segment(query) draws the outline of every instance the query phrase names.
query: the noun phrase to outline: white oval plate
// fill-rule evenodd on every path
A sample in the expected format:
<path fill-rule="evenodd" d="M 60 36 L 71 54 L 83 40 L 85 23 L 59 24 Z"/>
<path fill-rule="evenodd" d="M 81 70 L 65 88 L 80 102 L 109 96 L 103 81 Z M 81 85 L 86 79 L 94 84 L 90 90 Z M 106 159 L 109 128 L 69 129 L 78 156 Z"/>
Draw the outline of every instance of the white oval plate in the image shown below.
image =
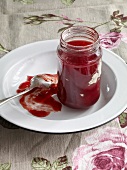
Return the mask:
<path fill-rule="evenodd" d="M 103 65 L 102 70 L 101 91 L 101 95 L 97 103 L 88 109 L 86 110 L 81 110 L 73 109 L 63 106 L 61 112 L 52 113 L 48 116 L 44 118 L 40 118 L 33 116 L 19 104 L 19 99 L 15 99 L 8 103 L 0 106 L 0 115 L 7 120 L 12 123 L 19 126 L 27 129 L 41 132 L 56 133 L 65 133 L 76 132 L 90 129 L 101 125 L 113 119 L 119 115 L 127 106 L 127 67 L 125 63 L 119 56 L 108 50 L 103 49 Z M 57 60 L 56 49 L 58 44 L 58 40 L 50 40 L 46 41 L 37 42 L 23 46 L 12 51 L 5 55 L 0 61 L 0 98 L 1 99 L 15 94 L 19 84 L 25 80 L 27 75 L 34 75 L 44 73 L 56 73 L 57 65 Z"/>

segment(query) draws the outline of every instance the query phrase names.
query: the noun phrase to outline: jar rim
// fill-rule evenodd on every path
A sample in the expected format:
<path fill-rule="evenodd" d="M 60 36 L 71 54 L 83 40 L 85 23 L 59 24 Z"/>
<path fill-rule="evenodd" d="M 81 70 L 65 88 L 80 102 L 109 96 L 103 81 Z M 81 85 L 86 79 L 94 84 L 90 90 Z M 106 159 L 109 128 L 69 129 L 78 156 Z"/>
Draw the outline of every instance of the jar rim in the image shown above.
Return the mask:
<path fill-rule="evenodd" d="M 86 26 L 79 25 L 77 26 L 73 26 L 69 28 L 68 28 L 61 33 L 60 40 L 63 46 L 65 47 L 67 43 L 68 48 L 72 50 L 79 51 L 85 51 L 91 49 L 89 48 L 94 48 L 96 46 L 100 47 L 99 46 L 99 41 L 100 43 L 99 36 L 98 32 L 94 29 L 90 27 Z M 86 33 L 89 33 L 91 37 L 94 36 L 94 40 L 91 42 L 92 43 L 84 46 L 76 46 L 69 44 L 68 45 L 66 40 L 64 40 L 64 34 L 68 34 L 66 33 L 70 34 L 71 31 L 85 31 L 86 29 Z"/>

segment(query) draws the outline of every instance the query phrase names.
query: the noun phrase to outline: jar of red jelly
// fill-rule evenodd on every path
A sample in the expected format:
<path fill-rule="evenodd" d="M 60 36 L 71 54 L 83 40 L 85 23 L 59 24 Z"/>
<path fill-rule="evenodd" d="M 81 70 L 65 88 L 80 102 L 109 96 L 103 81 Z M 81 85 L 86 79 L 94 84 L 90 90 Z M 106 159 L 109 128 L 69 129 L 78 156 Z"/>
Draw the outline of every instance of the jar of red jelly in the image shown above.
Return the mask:
<path fill-rule="evenodd" d="M 87 108 L 96 103 L 99 98 L 100 94 L 100 85 L 101 75 L 102 55 L 102 51 L 99 42 L 99 36 L 97 32 L 93 29 L 89 27 L 83 26 L 75 26 L 65 30 L 61 35 L 60 42 L 57 51 L 59 63 L 58 64 L 58 90 L 57 95 L 62 104 L 74 108 Z"/>

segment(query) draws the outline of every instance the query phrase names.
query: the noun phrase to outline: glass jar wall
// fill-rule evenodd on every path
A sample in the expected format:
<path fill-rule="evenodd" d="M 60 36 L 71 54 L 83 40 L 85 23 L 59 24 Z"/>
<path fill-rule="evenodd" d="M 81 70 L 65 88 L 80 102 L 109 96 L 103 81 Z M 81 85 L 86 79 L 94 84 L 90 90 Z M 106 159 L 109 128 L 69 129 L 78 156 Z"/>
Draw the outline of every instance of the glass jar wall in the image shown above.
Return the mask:
<path fill-rule="evenodd" d="M 88 27 L 82 26 L 75 26 L 77 27 L 72 27 L 66 30 L 61 34 L 60 43 L 57 49 L 58 59 L 59 60 L 58 65 L 58 89 L 57 93 L 58 97 L 62 104 L 74 108 L 87 108 L 96 103 L 99 98 L 100 94 L 100 87 L 101 73 L 102 55 L 102 51 L 99 42 L 99 36 L 97 32 L 93 29 Z"/>

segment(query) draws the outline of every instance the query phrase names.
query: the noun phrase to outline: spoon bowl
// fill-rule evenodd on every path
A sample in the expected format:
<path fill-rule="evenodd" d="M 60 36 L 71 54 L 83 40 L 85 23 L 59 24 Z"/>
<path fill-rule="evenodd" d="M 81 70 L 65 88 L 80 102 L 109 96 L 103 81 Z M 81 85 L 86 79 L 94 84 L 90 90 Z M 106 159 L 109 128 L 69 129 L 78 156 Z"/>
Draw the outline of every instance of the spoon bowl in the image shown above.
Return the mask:
<path fill-rule="evenodd" d="M 6 103 L 7 102 L 8 102 L 13 99 L 23 95 L 24 94 L 28 93 L 29 92 L 36 87 L 40 87 L 39 88 L 41 87 L 45 89 L 47 89 L 51 86 L 52 82 L 50 81 L 46 81 L 46 80 L 41 77 L 43 76 L 37 75 L 35 76 L 31 79 L 30 86 L 29 88 L 24 91 L 17 94 L 4 99 L 1 99 L 0 102 L 0 106 Z"/>

